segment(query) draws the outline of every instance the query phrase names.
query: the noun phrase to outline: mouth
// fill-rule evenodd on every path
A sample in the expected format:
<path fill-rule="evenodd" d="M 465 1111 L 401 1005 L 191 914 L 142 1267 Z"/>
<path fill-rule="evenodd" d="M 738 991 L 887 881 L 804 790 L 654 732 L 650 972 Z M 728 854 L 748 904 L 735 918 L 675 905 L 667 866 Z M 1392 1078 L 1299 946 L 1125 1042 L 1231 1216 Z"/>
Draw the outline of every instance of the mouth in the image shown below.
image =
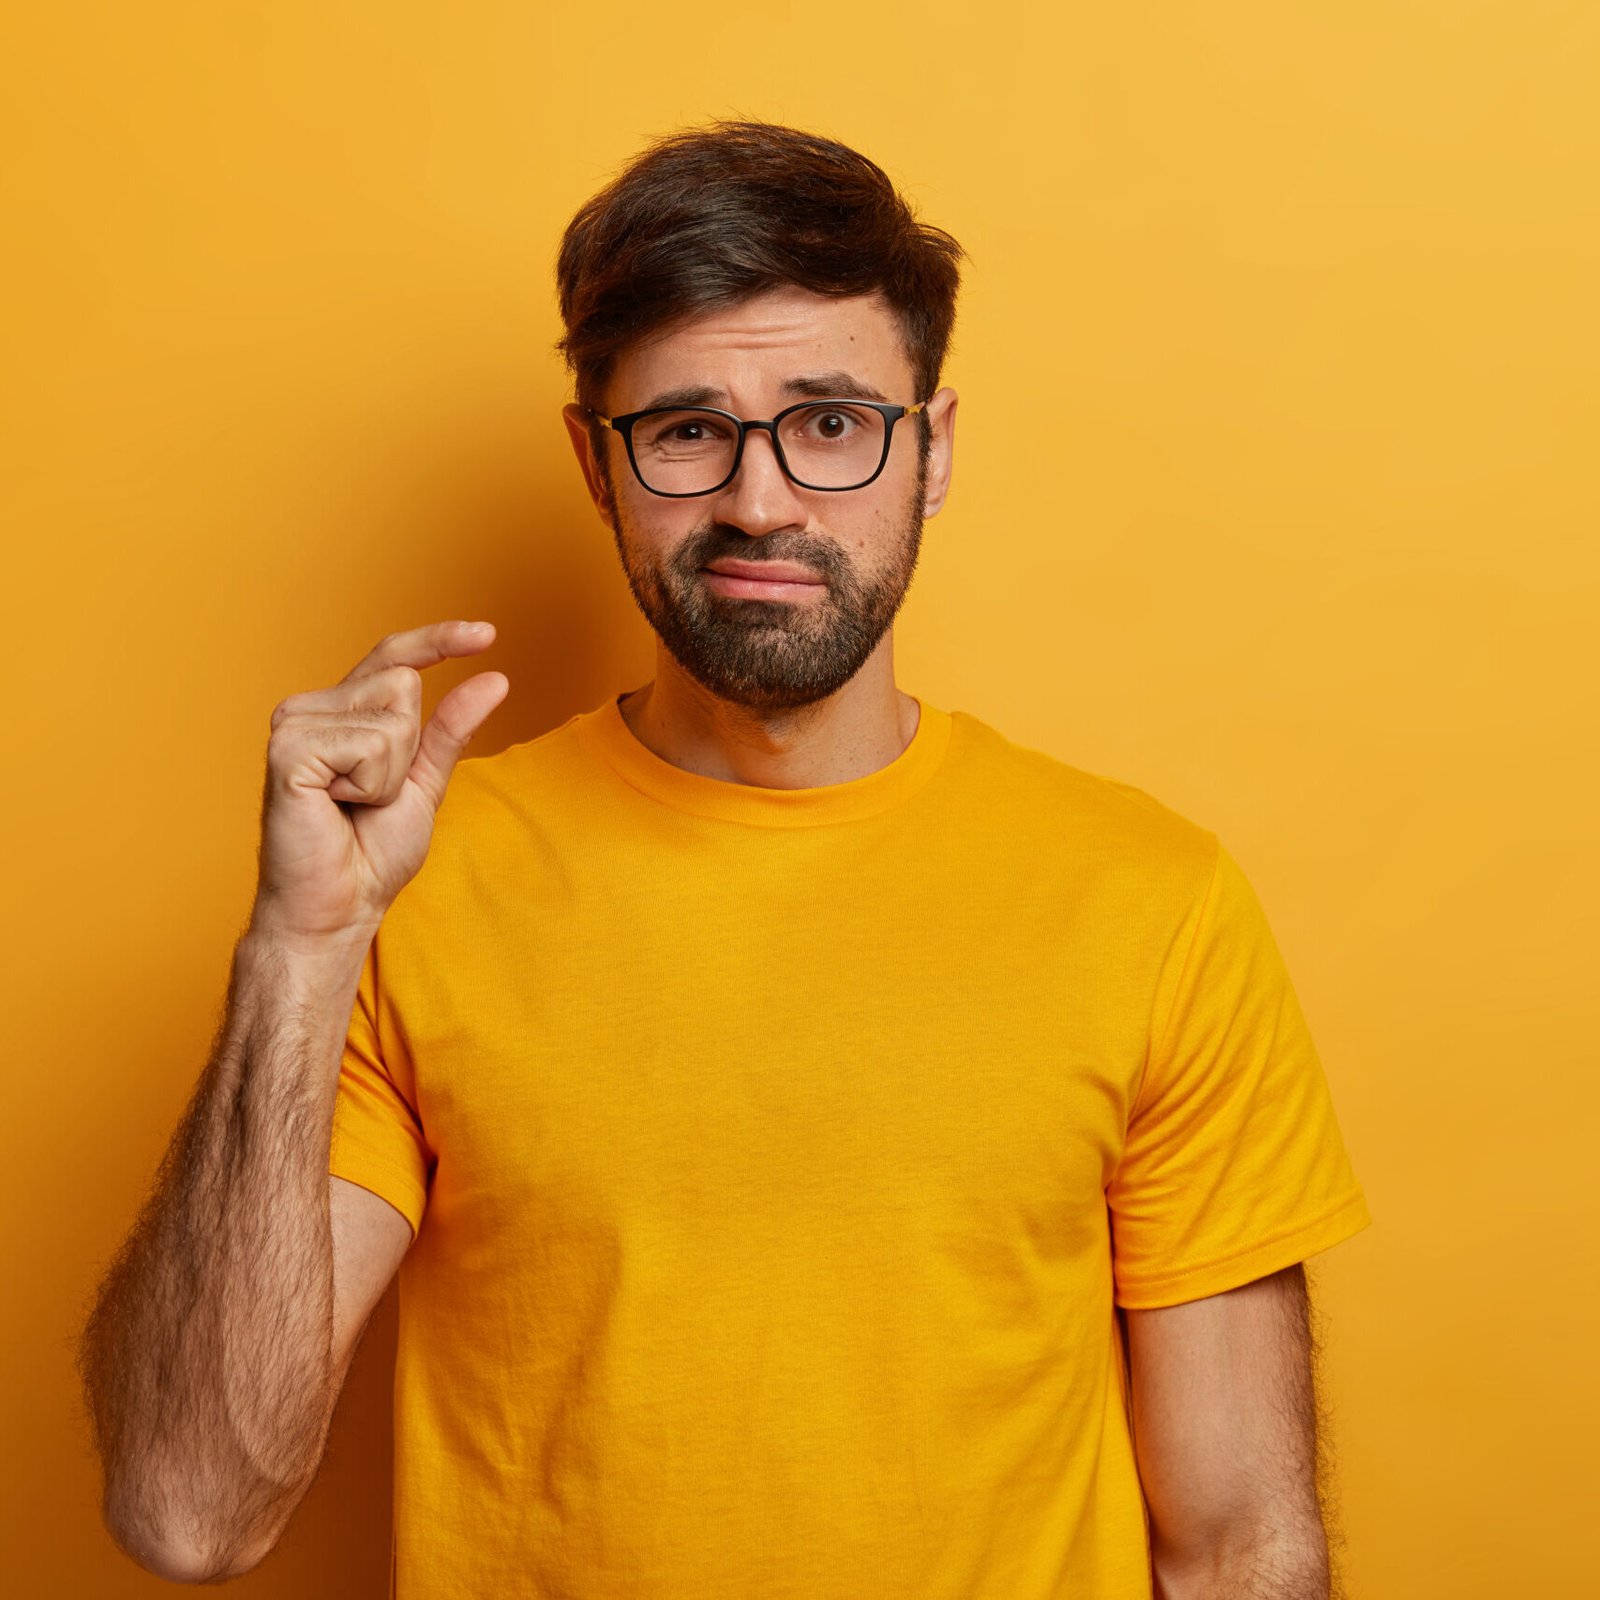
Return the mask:
<path fill-rule="evenodd" d="M 715 593 L 730 598 L 774 600 L 803 600 L 824 590 L 826 586 L 822 579 L 804 567 L 792 563 L 719 560 L 701 569 L 708 587 Z"/>

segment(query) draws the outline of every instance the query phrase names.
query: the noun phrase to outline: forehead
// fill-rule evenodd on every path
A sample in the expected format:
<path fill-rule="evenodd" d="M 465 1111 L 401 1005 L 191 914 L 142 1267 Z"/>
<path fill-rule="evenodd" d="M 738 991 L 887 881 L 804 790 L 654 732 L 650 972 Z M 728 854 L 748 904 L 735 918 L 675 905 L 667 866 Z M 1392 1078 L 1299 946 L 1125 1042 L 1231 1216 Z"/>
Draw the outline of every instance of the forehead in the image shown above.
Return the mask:
<path fill-rule="evenodd" d="M 898 317 L 880 295 L 826 297 L 791 285 L 673 324 L 625 351 L 617 360 L 609 387 L 612 410 L 618 412 L 648 406 L 658 394 L 695 387 L 718 391 L 746 405 L 781 399 L 784 385 L 811 374 L 840 373 L 896 403 L 909 403 L 912 374 Z"/>

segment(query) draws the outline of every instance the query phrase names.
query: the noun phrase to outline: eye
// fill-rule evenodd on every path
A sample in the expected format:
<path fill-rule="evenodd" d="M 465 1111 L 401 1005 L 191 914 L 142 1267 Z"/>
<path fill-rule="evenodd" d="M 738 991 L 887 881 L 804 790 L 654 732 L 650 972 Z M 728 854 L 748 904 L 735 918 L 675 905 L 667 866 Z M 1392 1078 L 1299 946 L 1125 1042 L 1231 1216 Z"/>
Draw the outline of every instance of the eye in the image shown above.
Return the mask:
<path fill-rule="evenodd" d="M 802 414 L 805 431 L 814 439 L 820 442 L 842 441 L 848 439 L 864 425 L 861 418 L 849 410 L 831 407 L 824 407 Z"/>
<path fill-rule="evenodd" d="M 647 419 L 635 441 L 650 449 L 680 452 L 707 448 L 714 444 L 720 447 L 729 436 L 726 426 L 717 417 L 701 413 L 680 411 L 658 414 Z"/>

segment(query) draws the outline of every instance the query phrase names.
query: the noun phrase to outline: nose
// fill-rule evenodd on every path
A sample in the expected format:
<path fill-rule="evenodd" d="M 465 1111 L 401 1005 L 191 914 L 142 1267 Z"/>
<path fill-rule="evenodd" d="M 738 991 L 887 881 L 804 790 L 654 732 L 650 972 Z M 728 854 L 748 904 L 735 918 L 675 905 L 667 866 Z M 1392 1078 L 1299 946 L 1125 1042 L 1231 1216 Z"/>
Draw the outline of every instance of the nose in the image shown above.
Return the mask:
<path fill-rule="evenodd" d="M 810 515 L 779 463 L 773 438 L 767 429 L 749 429 L 739 467 L 732 480 L 715 496 L 717 518 L 749 534 L 760 535 L 786 528 L 805 527 Z"/>

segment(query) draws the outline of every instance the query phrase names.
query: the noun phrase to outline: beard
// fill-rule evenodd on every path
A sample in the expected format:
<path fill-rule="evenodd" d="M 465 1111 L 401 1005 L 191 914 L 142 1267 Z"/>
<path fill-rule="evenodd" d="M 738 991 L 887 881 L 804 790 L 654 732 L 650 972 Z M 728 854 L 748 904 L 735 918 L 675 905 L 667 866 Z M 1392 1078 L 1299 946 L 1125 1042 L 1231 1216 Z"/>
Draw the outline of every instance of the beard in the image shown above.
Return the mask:
<path fill-rule="evenodd" d="M 625 537 L 622 511 L 617 503 L 615 539 L 629 587 L 643 615 L 672 656 L 689 675 L 719 698 L 764 712 L 805 707 L 836 693 L 861 669 L 893 622 L 912 580 L 920 550 L 927 463 L 920 451 L 915 487 L 903 508 L 882 570 L 863 577 L 834 543 L 775 535 L 753 537 L 730 525 L 707 521 L 663 560 L 653 559 L 641 542 Z M 820 600 L 793 602 L 723 597 L 707 587 L 700 569 L 721 558 L 798 562 L 819 575 L 826 589 Z"/>

